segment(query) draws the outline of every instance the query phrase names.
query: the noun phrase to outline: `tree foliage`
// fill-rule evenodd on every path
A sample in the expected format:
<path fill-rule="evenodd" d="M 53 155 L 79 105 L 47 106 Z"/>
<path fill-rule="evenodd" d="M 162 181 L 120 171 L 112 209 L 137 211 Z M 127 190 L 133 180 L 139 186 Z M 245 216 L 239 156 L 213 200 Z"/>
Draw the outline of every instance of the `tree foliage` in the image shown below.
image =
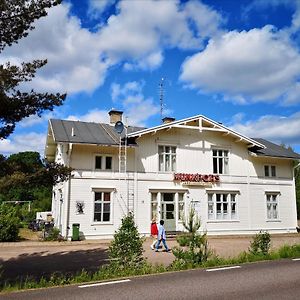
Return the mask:
<path fill-rule="evenodd" d="M 0 242 L 8 242 L 15 241 L 18 239 L 19 227 L 20 220 L 19 219 L 16 215 L 16 211 L 15 209 L 11 207 L 7 207 L 7 206 L 3 204 L 1 205 L 0 206 Z"/>
<path fill-rule="evenodd" d="M 72 169 L 60 164 L 44 162 L 42 161 L 38 152 L 22 152 L 15 154 L 13 154 L 6 159 L 5 157 L 0 155 L 0 180 L 0 200 L 13 201 L 24 201 L 33 200 L 40 196 L 44 199 L 45 197 L 45 191 L 49 195 L 48 198 L 51 199 L 51 191 L 54 184 L 65 181 L 69 178 Z"/>
<path fill-rule="evenodd" d="M 208 247 L 208 243 L 206 233 L 202 234 L 198 232 L 201 226 L 201 222 L 194 208 L 190 206 L 188 217 L 184 219 L 183 225 L 187 232 L 177 237 L 177 241 L 180 247 L 175 247 L 172 249 L 173 253 L 176 258 L 175 263 L 180 263 L 187 266 L 195 266 L 207 261 L 211 253 Z"/>
<path fill-rule="evenodd" d="M 66 94 L 38 93 L 33 90 L 29 91 L 20 91 L 20 84 L 26 82 L 30 81 L 34 78 L 36 71 L 47 63 L 47 60 L 35 60 L 31 62 L 24 62 L 19 65 L 13 65 L 9 62 L 0 65 L 0 138 L 7 138 L 14 130 L 17 122 L 28 116 L 36 114 L 40 116 L 44 110 L 53 110 L 54 107 L 62 105 L 66 97 Z M 33 22 L 38 19 L 47 15 L 46 9 L 58 4 L 62 1 L 48 0 L 0 0 L 0 53 L 8 46 L 10 46 L 14 43 L 18 43 L 19 39 L 27 36 L 30 30 L 34 29 Z"/>
<path fill-rule="evenodd" d="M 118 231 L 115 233 L 114 238 L 110 245 L 109 250 L 109 256 L 111 260 L 111 264 L 115 267 L 121 269 L 132 268 L 136 268 L 140 267 L 144 264 L 143 251 L 143 239 L 139 235 L 137 227 L 135 224 L 133 214 L 130 214 L 122 219 L 122 223 Z"/>

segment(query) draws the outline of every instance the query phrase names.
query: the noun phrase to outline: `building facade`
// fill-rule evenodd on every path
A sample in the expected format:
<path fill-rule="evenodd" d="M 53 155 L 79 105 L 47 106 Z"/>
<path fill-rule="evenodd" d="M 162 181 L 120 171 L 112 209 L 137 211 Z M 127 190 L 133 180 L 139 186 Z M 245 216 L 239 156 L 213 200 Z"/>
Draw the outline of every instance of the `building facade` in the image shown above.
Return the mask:
<path fill-rule="evenodd" d="M 210 234 L 251 234 L 263 229 L 275 233 L 295 232 L 297 224 L 294 173 L 295 160 L 300 160 L 300 155 L 289 150 L 262 139 L 248 138 L 204 116 L 200 115 L 180 120 L 167 118 L 164 124 L 150 128 L 126 127 L 120 136 L 115 130 L 115 122 L 122 120 L 122 112 L 110 110 L 111 124 L 90 123 L 76 121 L 50 120 L 49 124 L 45 154 L 47 160 L 64 164 L 73 168 L 72 176 L 68 181 L 57 185 L 53 190 L 52 211 L 56 226 L 60 229 L 63 236 L 70 238 L 72 234 L 72 223 L 80 224 L 80 232 L 83 239 L 110 238 L 119 227 L 123 216 L 132 210 L 140 233 L 146 235 L 150 233 L 151 218 L 164 219 L 166 231 L 183 231 L 182 222 L 192 204 L 201 219 L 201 230 L 206 230 Z"/>

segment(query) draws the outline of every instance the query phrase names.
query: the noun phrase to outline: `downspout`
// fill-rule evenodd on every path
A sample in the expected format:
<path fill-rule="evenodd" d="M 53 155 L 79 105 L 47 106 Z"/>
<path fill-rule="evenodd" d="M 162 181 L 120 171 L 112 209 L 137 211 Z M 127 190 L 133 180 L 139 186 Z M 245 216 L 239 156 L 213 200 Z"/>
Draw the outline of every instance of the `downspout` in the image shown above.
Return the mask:
<path fill-rule="evenodd" d="M 68 238 L 68 234 L 70 229 L 69 225 L 70 213 L 70 209 L 71 191 L 71 181 L 72 175 L 69 176 L 68 185 L 68 190 L 67 207 L 66 225 L 66 236 L 65 234 L 66 239 Z M 68 154 L 68 159 L 67 166 L 70 167 L 71 163 L 71 155 L 73 147 L 73 144 L 71 143 L 69 143 Z"/>

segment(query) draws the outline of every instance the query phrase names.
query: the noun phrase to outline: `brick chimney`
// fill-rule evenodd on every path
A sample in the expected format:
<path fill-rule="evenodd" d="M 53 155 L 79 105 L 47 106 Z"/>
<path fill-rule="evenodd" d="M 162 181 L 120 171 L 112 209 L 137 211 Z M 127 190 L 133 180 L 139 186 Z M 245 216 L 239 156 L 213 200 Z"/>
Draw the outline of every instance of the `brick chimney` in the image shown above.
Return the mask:
<path fill-rule="evenodd" d="M 164 125 L 165 124 L 170 123 L 176 120 L 174 119 L 176 118 L 171 117 L 164 117 L 162 120 Z"/>
<path fill-rule="evenodd" d="M 114 110 L 116 109 L 111 109 L 108 113 L 110 117 L 110 124 L 114 124 L 118 121 L 122 121 L 122 116 L 123 112 L 122 111 Z"/>

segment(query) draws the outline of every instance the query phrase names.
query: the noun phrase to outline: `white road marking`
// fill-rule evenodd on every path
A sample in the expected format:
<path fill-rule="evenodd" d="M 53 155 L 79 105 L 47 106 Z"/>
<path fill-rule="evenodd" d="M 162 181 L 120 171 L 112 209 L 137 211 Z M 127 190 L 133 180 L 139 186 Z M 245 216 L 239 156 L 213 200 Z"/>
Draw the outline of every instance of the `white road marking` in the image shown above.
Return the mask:
<path fill-rule="evenodd" d="M 224 267 L 211 269 L 206 269 L 207 272 L 220 271 L 226 270 L 233 269 L 241 268 L 241 266 L 232 266 L 228 267 Z"/>
<path fill-rule="evenodd" d="M 121 283 L 125 282 L 129 282 L 132 280 L 128 279 L 124 279 L 126 280 L 122 280 L 114 281 L 104 282 L 92 284 L 90 284 L 78 286 L 80 288 L 85 288 L 98 286 L 107 285 Z"/>
<path fill-rule="evenodd" d="M 294 261 L 300 261 L 300 258 L 294 258 L 296 259 L 291 259 Z"/>

